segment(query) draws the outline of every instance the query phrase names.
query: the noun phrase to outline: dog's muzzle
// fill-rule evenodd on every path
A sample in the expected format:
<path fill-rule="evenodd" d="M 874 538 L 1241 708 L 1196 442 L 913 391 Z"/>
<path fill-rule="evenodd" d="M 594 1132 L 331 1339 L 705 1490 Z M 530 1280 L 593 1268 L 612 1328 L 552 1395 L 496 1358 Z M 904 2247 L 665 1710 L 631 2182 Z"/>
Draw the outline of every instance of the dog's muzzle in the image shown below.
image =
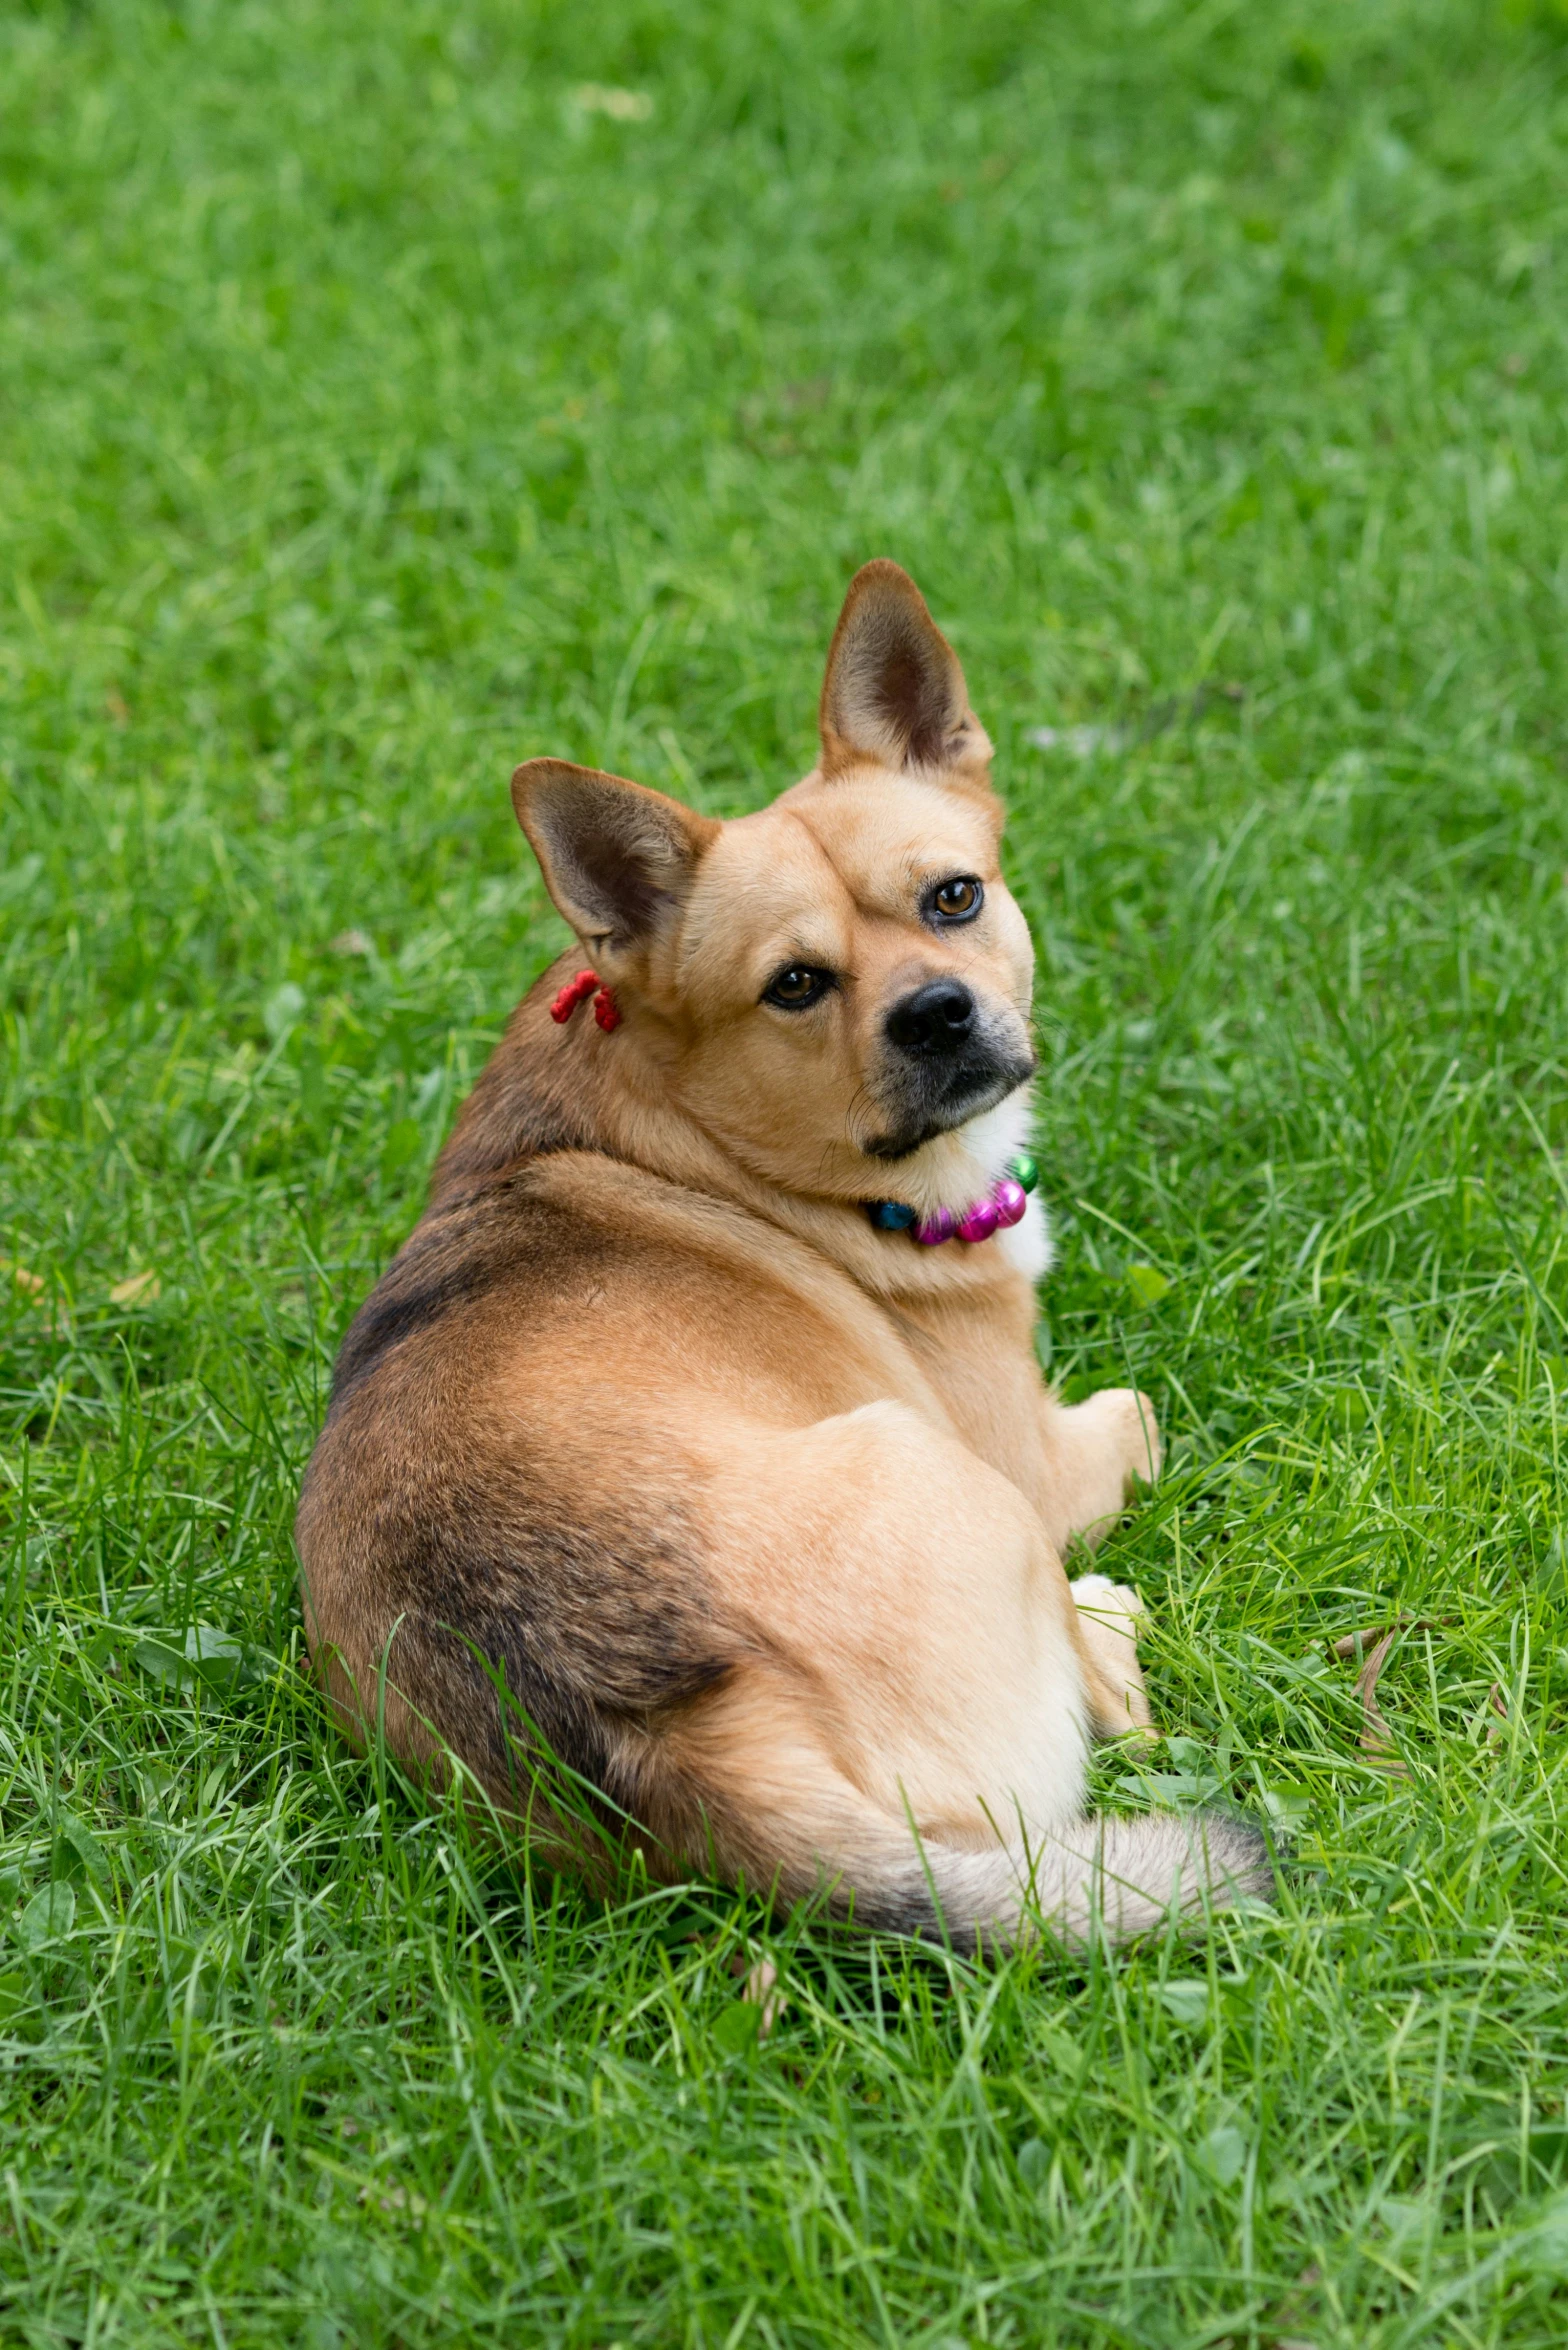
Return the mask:
<path fill-rule="evenodd" d="M 1035 1063 L 1024 1039 L 980 1005 L 968 985 L 955 977 L 943 977 L 924 983 L 893 1005 L 883 1021 L 887 1059 L 873 1090 L 887 1118 L 887 1129 L 862 1145 L 869 1155 L 889 1160 L 906 1157 L 930 1140 L 996 1105 L 1033 1073 Z"/>

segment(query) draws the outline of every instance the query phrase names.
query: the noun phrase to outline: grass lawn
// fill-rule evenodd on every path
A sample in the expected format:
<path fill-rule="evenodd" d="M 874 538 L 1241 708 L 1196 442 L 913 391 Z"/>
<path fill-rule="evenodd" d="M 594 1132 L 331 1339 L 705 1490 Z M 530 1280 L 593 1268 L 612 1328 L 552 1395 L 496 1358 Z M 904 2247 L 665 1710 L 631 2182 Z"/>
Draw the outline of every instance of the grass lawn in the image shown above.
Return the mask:
<path fill-rule="evenodd" d="M 0 2340 L 40 2345 L 1095 2346 L 1548 2346 L 1568 2333 L 1568 1780 L 1568 794 L 1563 723 L 1568 462 L 1568 26 L 1551 0 L 1127 0 L 687 0 L 0 0 Z M 1221 1790 L 1277 1817 L 1295 1849 L 1278 1914 L 1083 1966 L 1038 1951 L 984 1969 L 831 1936 L 704 1889 L 602 1904 L 489 1857 L 333 1740 L 304 1677 L 289 1527 L 338 1335 L 417 1213 L 426 1168 L 511 1004 L 563 941 L 507 806 L 513 761 L 548 750 L 628 772 L 722 814 L 754 806 L 810 763 L 821 656 L 849 573 L 874 552 L 906 563 L 962 654 L 1012 808 L 1011 871 L 1039 944 L 1040 1145 L 1062 1258 L 1042 1297 L 1041 1357 L 1071 1393 L 1133 1377 L 1155 1392 L 1175 1446 L 1168 1478 L 1109 1554 L 1149 1600 L 1165 1801 Z M 1407 1618 L 1377 1688 L 1397 1769 L 1370 1750 L 1343 1635 Z M 791 2007 L 760 2048 L 733 1968 L 770 1950 Z M 1113 1754 L 1104 1799 L 1150 1799 Z"/>

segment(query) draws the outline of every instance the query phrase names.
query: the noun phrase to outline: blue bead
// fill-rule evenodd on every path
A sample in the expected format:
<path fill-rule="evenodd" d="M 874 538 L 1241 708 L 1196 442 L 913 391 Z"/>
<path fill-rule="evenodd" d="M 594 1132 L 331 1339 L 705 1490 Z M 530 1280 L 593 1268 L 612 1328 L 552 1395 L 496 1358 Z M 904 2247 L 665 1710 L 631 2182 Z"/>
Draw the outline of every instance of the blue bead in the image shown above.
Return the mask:
<path fill-rule="evenodd" d="M 902 1202 L 885 1200 L 869 1203 L 867 1211 L 873 1226 L 886 1231 L 901 1231 L 909 1229 L 916 1221 L 916 1210 Z"/>

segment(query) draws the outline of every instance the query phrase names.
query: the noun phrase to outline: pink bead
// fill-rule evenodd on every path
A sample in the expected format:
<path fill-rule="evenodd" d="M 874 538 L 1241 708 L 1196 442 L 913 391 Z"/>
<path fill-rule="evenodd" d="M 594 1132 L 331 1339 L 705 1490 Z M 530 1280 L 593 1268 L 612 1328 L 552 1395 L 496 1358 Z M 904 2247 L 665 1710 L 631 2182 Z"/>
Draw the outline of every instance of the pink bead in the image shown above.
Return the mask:
<path fill-rule="evenodd" d="M 989 1239 L 998 1228 L 999 1216 L 996 1204 L 990 1198 L 977 1203 L 969 1209 L 957 1228 L 957 1236 L 965 1242 L 976 1243 Z"/>
<path fill-rule="evenodd" d="M 923 1219 L 914 1226 L 913 1236 L 919 1244 L 928 1247 L 942 1244 L 953 1237 L 957 1228 L 955 1219 L 951 1211 L 944 1207 L 938 1209 L 932 1217 Z"/>
<path fill-rule="evenodd" d="M 1027 1210 L 1028 1200 L 1022 1186 L 1013 1178 L 1005 1177 L 997 1183 L 992 1195 L 1000 1226 L 1010 1229 L 1022 1220 Z"/>

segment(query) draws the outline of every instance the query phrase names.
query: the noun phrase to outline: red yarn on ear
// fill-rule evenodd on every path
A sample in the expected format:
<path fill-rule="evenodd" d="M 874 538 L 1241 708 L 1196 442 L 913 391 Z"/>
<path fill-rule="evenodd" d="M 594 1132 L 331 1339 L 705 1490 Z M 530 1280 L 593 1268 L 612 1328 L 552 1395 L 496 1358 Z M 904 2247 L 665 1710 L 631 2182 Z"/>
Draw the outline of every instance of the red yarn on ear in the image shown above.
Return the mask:
<path fill-rule="evenodd" d="M 550 1017 L 558 1024 L 565 1024 L 579 1004 L 598 989 L 600 984 L 597 973 L 589 968 L 579 972 L 574 979 L 561 988 L 551 1004 Z"/>
<path fill-rule="evenodd" d="M 594 1018 L 601 1031 L 609 1033 L 620 1024 L 622 1016 L 609 987 L 601 983 L 596 972 L 585 968 L 559 990 L 550 1007 L 550 1016 L 558 1025 L 567 1022 L 579 1005 L 589 997 L 595 996 Z"/>

